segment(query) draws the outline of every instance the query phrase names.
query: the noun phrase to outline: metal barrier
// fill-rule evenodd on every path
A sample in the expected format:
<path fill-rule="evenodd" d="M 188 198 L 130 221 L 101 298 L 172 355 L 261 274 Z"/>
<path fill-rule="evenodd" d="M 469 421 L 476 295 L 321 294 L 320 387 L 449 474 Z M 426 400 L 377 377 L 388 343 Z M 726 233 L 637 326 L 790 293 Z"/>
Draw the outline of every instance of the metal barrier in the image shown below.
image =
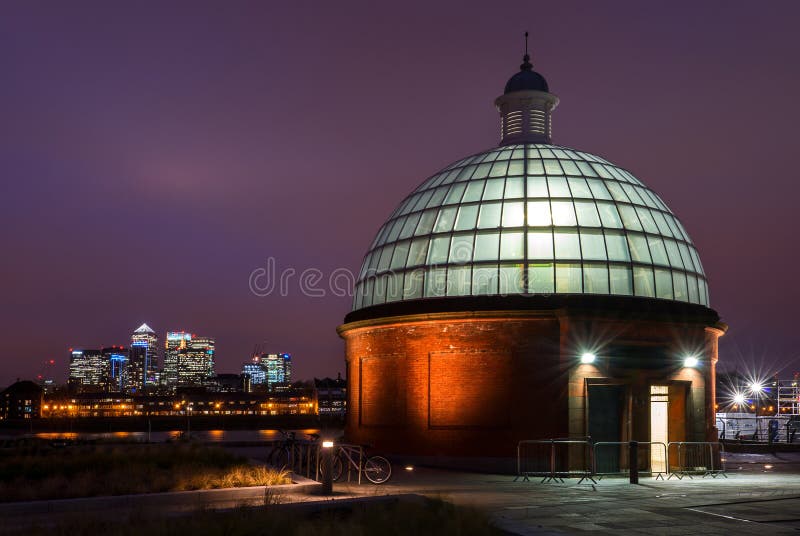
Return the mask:
<path fill-rule="evenodd" d="M 685 475 L 693 479 L 692 475 L 710 476 L 714 478 L 721 476 L 727 477 L 724 462 L 724 452 L 723 445 L 718 442 L 670 442 L 667 446 L 669 456 L 676 455 L 673 459 L 677 460 L 677 465 L 671 466 L 671 473 L 669 478 L 675 477 L 681 480 Z"/>
<path fill-rule="evenodd" d="M 630 442 L 598 442 L 593 444 L 593 467 L 592 474 L 600 477 L 630 475 L 630 452 L 631 446 Z M 638 473 L 654 475 L 656 479 L 664 480 L 664 474 L 669 473 L 668 452 L 667 444 L 660 442 L 637 442 Z"/>
<path fill-rule="evenodd" d="M 524 440 L 519 442 L 517 448 L 517 474 L 515 481 L 521 478 L 525 481 L 529 481 L 530 477 L 542 477 L 541 482 L 547 482 L 554 481 L 563 483 L 565 478 L 579 478 L 579 484 L 587 479 L 597 483 L 592 477 L 593 466 L 591 441 L 587 439 L 583 440 L 575 439 L 551 439 L 547 440 Z"/>

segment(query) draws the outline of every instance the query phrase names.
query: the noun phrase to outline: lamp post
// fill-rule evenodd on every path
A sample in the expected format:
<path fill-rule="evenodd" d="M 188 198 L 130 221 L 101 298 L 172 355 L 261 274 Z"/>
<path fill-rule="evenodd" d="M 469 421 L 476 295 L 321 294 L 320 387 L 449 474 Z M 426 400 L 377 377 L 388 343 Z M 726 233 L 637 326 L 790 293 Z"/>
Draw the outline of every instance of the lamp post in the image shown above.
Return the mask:
<path fill-rule="evenodd" d="M 761 394 L 764 389 L 762 382 L 755 382 L 751 383 L 749 387 L 751 392 L 754 396 L 755 402 L 755 413 L 756 427 L 754 437 L 755 440 L 758 440 L 759 427 L 758 414 L 758 410 L 760 402 Z"/>
<path fill-rule="evenodd" d="M 323 479 L 322 482 L 322 495 L 331 495 L 332 491 L 333 453 L 333 448 L 334 444 L 333 441 L 326 440 L 322 442 L 322 457 L 320 467 Z"/>

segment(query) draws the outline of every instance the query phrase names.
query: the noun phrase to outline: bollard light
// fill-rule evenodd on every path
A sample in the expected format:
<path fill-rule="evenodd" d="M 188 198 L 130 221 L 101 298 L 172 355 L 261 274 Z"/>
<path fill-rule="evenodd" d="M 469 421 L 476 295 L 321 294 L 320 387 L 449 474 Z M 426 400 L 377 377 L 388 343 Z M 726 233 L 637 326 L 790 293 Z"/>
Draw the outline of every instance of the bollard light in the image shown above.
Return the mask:
<path fill-rule="evenodd" d="M 403 469 L 410 472 L 414 470 L 414 467 L 412 465 L 408 465 Z"/>
<path fill-rule="evenodd" d="M 582 354 L 580 360 L 582 364 L 589 364 L 594 363 L 596 359 L 596 355 L 592 353 L 588 352 Z"/>
<path fill-rule="evenodd" d="M 332 441 L 327 440 L 322 442 L 322 447 L 328 449 L 326 448 L 331 448 L 334 446 L 334 442 Z"/>

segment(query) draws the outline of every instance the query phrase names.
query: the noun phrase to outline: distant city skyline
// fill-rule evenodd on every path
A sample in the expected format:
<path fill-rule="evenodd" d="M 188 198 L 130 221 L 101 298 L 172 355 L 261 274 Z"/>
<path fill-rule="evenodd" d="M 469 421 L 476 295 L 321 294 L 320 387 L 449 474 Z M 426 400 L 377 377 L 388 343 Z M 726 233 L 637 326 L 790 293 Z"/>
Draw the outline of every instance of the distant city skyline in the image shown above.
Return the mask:
<path fill-rule="evenodd" d="M 160 334 L 184 326 L 216 336 L 219 371 L 237 371 L 257 342 L 297 355 L 297 378 L 332 376 L 345 370 L 343 344 L 335 331 L 351 308 L 352 297 L 329 292 L 322 298 L 298 290 L 299 275 L 310 268 L 328 276 L 340 269 L 356 273 L 376 233 L 403 198 L 443 165 L 497 143 L 497 113 L 490 101 L 521 62 L 524 30 L 530 30 L 531 61 L 562 102 L 553 117 L 553 141 L 621 162 L 660 195 L 690 232 L 709 280 L 710 304 L 731 327 L 720 343 L 720 370 L 746 363 L 788 378 L 800 365 L 793 328 L 798 292 L 794 272 L 800 256 L 791 219 L 800 189 L 794 159 L 800 75 L 794 66 L 799 3 L 775 2 L 757 9 L 747 2 L 646 4 L 629 0 L 608 4 L 510 2 L 499 9 L 481 1 L 424 4 L 375 4 L 348 10 L 336 5 L 257 4 L 230 6 L 198 1 L 191 7 L 166 4 L 7 4 L 0 25 L 7 56 L 0 95 L 4 104 L 0 167 L 4 179 L 0 277 L 0 318 L 5 342 L 0 361 L 0 387 L 47 370 L 66 378 L 69 346 L 96 348 L 129 343 L 130 329 L 145 320 Z M 249 277 L 272 257 L 281 273 L 295 272 L 288 293 L 254 294 Z"/>

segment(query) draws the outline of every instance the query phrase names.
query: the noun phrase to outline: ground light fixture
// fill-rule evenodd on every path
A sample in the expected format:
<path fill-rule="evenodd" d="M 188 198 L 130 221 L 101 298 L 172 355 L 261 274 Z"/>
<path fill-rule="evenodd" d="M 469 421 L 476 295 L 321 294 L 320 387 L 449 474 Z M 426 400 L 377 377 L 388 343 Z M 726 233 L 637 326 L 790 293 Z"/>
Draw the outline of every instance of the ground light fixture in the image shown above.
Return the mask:
<path fill-rule="evenodd" d="M 586 352 L 581 355 L 580 362 L 583 364 L 589 364 L 594 363 L 596 359 L 596 355 L 590 352 Z"/>
<path fill-rule="evenodd" d="M 684 358 L 684 363 L 683 361 L 684 367 L 686 367 L 693 368 L 698 366 L 699 362 L 698 358 L 695 356 L 688 356 Z"/>

